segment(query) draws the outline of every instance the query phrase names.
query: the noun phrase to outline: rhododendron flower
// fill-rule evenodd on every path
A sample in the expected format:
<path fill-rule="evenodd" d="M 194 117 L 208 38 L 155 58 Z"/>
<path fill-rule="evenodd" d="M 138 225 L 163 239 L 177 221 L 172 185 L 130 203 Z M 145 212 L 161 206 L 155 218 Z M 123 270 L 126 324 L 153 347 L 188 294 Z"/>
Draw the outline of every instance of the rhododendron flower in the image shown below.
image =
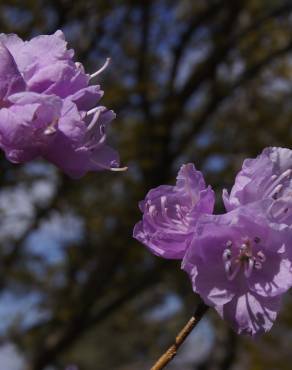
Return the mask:
<path fill-rule="evenodd" d="M 119 165 L 118 153 L 106 145 L 106 128 L 115 116 L 113 112 L 97 104 L 103 93 L 98 85 L 89 85 L 90 80 L 104 70 L 108 62 L 98 71 L 92 75 L 86 74 L 81 64 L 73 61 L 74 50 L 68 50 L 62 31 L 58 31 L 54 34 L 39 36 L 28 41 L 24 41 L 14 34 L 0 34 L 0 145 L 9 160 L 16 163 L 25 162 L 37 157 L 46 158 L 72 177 L 82 177 L 86 172 L 107 169 L 116 169 Z"/>
<path fill-rule="evenodd" d="M 143 218 L 134 228 L 134 237 L 145 245 L 155 254 L 162 257 L 172 259 L 182 259 L 192 237 L 195 225 L 199 217 L 205 213 L 212 213 L 214 205 L 214 192 L 210 187 L 206 187 L 204 179 L 201 173 L 195 169 L 194 164 L 188 164 L 182 166 L 178 174 L 176 185 L 174 186 L 163 185 L 149 191 L 144 201 L 140 202 L 139 206 L 143 214 Z"/>
<path fill-rule="evenodd" d="M 243 207 L 239 207 L 229 213 L 217 216 L 213 215 L 204 216 L 199 220 L 193 240 L 185 255 L 182 264 L 183 269 L 188 272 L 191 279 L 194 291 L 200 295 L 207 305 L 213 306 L 223 318 L 229 322 L 237 333 L 255 335 L 268 331 L 272 326 L 280 307 L 281 295 L 292 286 L 292 267 L 287 251 L 291 242 L 291 234 L 286 229 L 275 224 L 272 228 L 265 214 L 258 210 L 257 203 Z M 269 208 L 269 201 L 261 209 Z"/>
<path fill-rule="evenodd" d="M 243 164 L 242 169 L 238 174 L 236 178 L 235 183 L 229 196 L 225 188 L 223 192 L 223 199 L 227 212 L 240 206 L 266 199 L 272 199 L 271 210 L 271 214 L 275 221 L 291 223 L 292 175 L 292 150 L 286 148 L 270 147 L 263 150 L 263 151 L 256 159 L 246 159 Z"/>

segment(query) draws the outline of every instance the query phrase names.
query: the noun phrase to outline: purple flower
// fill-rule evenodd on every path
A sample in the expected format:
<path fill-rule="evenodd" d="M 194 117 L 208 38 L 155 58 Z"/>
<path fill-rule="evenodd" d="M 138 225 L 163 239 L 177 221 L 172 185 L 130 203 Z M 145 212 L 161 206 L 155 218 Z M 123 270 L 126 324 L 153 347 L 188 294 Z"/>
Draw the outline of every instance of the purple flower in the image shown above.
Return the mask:
<path fill-rule="evenodd" d="M 263 211 L 270 206 L 270 201 L 264 201 L 260 209 L 257 203 L 244 207 L 240 207 L 226 214 L 217 216 L 211 215 L 203 216 L 199 221 L 196 229 L 196 233 L 186 253 L 181 266 L 190 276 L 194 291 L 200 295 L 207 305 L 214 306 L 222 318 L 228 321 L 237 333 L 253 335 L 265 332 L 271 328 L 279 310 L 281 295 L 292 286 L 292 266 L 287 254 L 287 249 L 291 240 L 290 232 L 276 224 L 271 228 L 271 224 Z"/>
<path fill-rule="evenodd" d="M 89 85 L 90 80 L 95 77 L 104 70 L 108 62 L 98 71 L 92 75 L 86 74 L 81 64 L 73 61 L 74 51 L 68 49 L 62 32 L 58 30 L 55 34 L 36 37 L 29 41 L 23 41 L 16 35 L 12 34 L 8 35 L 0 34 L 0 145 L 9 160 L 15 163 L 25 162 L 41 156 L 59 167 L 70 176 L 76 178 L 83 176 L 86 172 L 107 169 L 118 170 L 119 160 L 118 153 L 106 145 L 106 130 L 108 125 L 115 117 L 114 112 L 97 104 L 103 93 L 98 85 Z"/>
<path fill-rule="evenodd" d="M 140 202 L 139 206 L 143 214 L 143 220 L 137 223 L 134 229 L 133 236 L 149 248 L 155 254 L 162 257 L 172 259 L 182 259 L 193 234 L 194 226 L 201 215 L 205 213 L 212 213 L 214 205 L 214 193 L 210 187 L 206 187 L 202 174 L 196 170 L 193 164 L 187 164 L 182 166 L 178 174 L 176 185 L 174 186 L 163 185 L 149 191 L 144 201 Z"/>
<path fill-rule="evenodd" d="M 229 196 L 225 188 L 223 192 L 223 198 L 226 209 L 229 211 L 239 207 L 257 202 L 260 209 L 263 200 L 269 200 L 269 206 L 266 212 L 266 216 L 271 224 L 277 224 L 283 227 L 289 226 L 291 236 L 292 230 L 292 150 L 287 148 L 267 147 L 260 155 L 254 159 L 246 159 L 243 164 L 242 169 L 238 174 L 236 178 L 235 183 Z M 290 247 L 288 251 L 292 262 L 292 248 Z"/>
<path fill-rule="evenodd" d="M 292 150 L 284 148 L 271 147 L 263 150 L 263 151 L 259 156 L 254 159 L 246 159 L 244 162 L 241 170 L 236 177 L 235 182 L 229 196 L 226 189 L 223 190 L 223 199 L 227 212 L 239 206 L 265 199 L 272 199 L 276 200 L 280 198 L 292 198 Z"/>

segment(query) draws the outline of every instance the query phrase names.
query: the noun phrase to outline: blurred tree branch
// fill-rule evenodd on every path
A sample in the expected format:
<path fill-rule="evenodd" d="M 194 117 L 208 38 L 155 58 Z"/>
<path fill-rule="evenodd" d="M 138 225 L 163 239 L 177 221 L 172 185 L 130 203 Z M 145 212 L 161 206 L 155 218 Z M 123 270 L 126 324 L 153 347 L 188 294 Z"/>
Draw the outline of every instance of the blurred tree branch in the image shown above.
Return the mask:
<path fill-rule="evenodd" d="M 119 294 L 108 302 L 96 312 L 91 313 L 88 305 L 86 305 L 70 320 L 70 324 L 66 326 L 64 331 L 60 333 L 54 341 L 50 343 L 50 338 L 46 338 L 47 345 L 42 344 L 42 348 L 38 348 L 34 359 L 28 370 L 41 370 L 46 364 L 53 363 L 58 355 L 79 340 L 86 330 L 103 321 L 109 316 L 119 310 L 121 310 L 123 305 L 127 303 L 138 295 L 142 293 L 147 289 L 156 284 L 162 273 L 162 269 L 161 266 L 150 271 L 149 271 L 141 277 L 137 277 L 137 282 L 133 284 L 121 294 Z"/>
<path fill-rule="evenodd" d="M 216 111 L 222 102 L 226 99 L 230 98 L 236 89 L 243 87 L 247 83 L 254 78 L 267 66 L 274 61 L 279 57 L 286 54 L 292 50 L 292 41 L 287 45 L 280 49 L 275 51 L 259 62 L 247 68 L 239 78 L 230 86 L 225 88 L 221 93 L 215 84 L 212 90 L 213 94 L 212 94 L 210 99 L 205 108 L 194 122 L 192 128 L 192 132 L 188 132 L 185 136 L 181 141 L 181 145 L 177 151 L 173 154 L 172 158 L 174 159 L 181 153 L 186 151 L 192 144 L 195 138 L 200 132 L 204 127 L 207 121 Z"/>
<path fill-rule="evenodd" d="M 194 16 L 190 21 L 184 31 L 181 35 L 179 40 L 174 48 L 172 52 L 173 56 L 173 62 L 170 71 L 169 82 L 167 92 L 171 95 L 173 94 L 174 84 L 183 54 L 188 45 L 190 40 L 193 35 L 193 33 L 197 31 L 200 26 L 205 24 L 213 18 L 224 5 L 224 1 L 216 1 L 215 3 L 210 5 L 199 14 Z"/>

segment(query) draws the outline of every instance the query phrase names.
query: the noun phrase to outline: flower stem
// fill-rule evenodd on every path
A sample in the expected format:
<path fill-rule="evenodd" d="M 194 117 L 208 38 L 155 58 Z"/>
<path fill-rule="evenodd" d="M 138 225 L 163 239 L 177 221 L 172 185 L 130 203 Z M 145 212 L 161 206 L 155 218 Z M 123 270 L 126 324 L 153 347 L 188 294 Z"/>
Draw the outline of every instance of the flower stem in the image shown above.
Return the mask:
<path fill-rule="evenodd" d="M 152 367 L 151 370 L 160 370 L 164 368 L 175 356 L 179 348 L 191 332 L 196 326 L 205 314 L 209 307 L 201 301 L 198 306 L 194 314 L 187 323 L 178 334 L 175 339 L 173 344 L 167 349 Z"/>

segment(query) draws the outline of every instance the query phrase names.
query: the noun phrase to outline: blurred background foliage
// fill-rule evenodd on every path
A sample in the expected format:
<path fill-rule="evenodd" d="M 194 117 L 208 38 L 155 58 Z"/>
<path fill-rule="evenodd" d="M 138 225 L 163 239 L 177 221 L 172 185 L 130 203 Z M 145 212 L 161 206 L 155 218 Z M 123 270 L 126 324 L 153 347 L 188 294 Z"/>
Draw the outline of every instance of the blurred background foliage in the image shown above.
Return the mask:
<path fill-rule="evenodd" d="M 65 177 L 53 167 L 41 161 L 19 166 L 10 165 L 1 154 L 0 229 L 0 308 L 1 370 L 61 370 L 73 363 L 79 370 L 99 370 L 148 369 L 176 332 L 192 313 L 197 301 L 187 277 L 179 268 L 179 262 L 162 260 L 153 256 L 131 237 L 133 225 L 141 218 L 137 205 L 149 189 L 160 184 L 174 183 L 177 170 L 182 163 L 194 162 L 217 192 L 216 212 L 224 212 L 220 193 L 223 187 L 230 188 L 244 158 L 255 156 L 268 145 L 292 147 L 292 1 L 272 0 L 136 0 L 51 0 L 0 1 L 0 32 L 19 34 L 23 39 L 63 29 L 70 46 L 76 50 L 76 59 L 84 63 L 88 72 L 93 72 L 102 65 L 106 57 L 111 57 L 111 65 L 99 78 L 105 93 L 102 103 L 114 109 L 118 116 L 112 127 L 110 141 L 121 152 L 122 164 L 130 167 L 126 173 L 92 173 L 77 182 Z M 270 333 L 255 341 L 235 336 L 214 312 L 210 312 L 191 337 L 169 369 L 232 370 L 280 370 L 291 369 L 292 317 L 292 292 L 286 295 L 279 318 Z"/>

